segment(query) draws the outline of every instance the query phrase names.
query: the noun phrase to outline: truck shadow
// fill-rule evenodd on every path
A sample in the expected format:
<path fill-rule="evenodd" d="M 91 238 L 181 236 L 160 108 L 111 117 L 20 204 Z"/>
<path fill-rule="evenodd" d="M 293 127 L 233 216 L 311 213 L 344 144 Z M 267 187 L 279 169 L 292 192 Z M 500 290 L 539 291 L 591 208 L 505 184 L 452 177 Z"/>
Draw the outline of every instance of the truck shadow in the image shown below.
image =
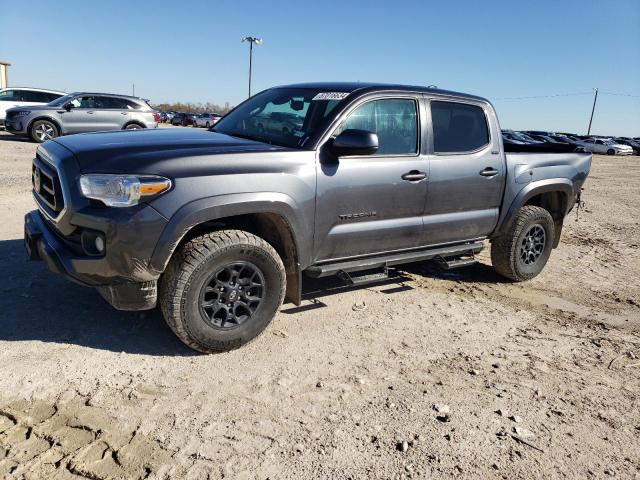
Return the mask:
<path fill-rule="evenodd" d="M 43 262 L 28 262 L 22 240 L 0 241 L 0 269 L 2 276 L 0 287 L 0 341 L 37 341 L 51 343 L 72 344 L 117 352 L 151 355 L 189 356 L 197 354 L 182 344 L 167 327 L 158 309 L 145 312 L 119 312 L 108 305 L 94 289 L 82 287 L 48 271 Z"/>
<path fill-rule="evenodd" d="M 28 262 L 22 239 L 0 241 L 0 269 L 3 275 L 0 285 L 0 341 L 37 341 L 50 343 L 71 344 L 111 351 L 160 356 L 183 356 L 198 355 L 180 342 L 165 324 L 159 309 L 143 312 L 122 312 L 114 309 L 104 301 L 94 289 L 82 287 L 48 271 L 43 262 Z M 321 299 L 326 296 L 376 286 L 380 292 L 387 294 L 397 294 L 414 288 L 407 273 L 433 278 L 449 279 L 467 283 L 500 283 L 504 281 L 489 265 L 479 264 L 453 271 L 441 270 L 433 261 L 404 265 L 386 280 L 372 284 L 349 286 L 336 277 L 316 279 L 304 278 L 302 306 L 284 305 L 280 312 L 287 314 L 294 314 L 327 306 Z"/>

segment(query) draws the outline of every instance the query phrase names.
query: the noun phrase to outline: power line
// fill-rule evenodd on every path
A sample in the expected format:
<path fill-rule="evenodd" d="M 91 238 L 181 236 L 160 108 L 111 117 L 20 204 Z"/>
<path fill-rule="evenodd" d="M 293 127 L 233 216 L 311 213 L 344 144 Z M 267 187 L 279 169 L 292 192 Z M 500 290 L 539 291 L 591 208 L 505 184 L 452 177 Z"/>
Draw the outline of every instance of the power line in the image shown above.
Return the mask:
<path fill-rule="evenodd" d="M 509 97 L 498 97 L 492 99 L 494 100 L 523 100 L 532 99 L 553 98 L 562 97 L 579 96 L 592 95 L 593 91 L 589 92 L 579 92 L 565 93 L 542 95 L 529 96 Z M 620 96 L 632 98 L 640 98 L 640 95 L 631 94 L 616 92 L 604 91 L 600 91 L 599 94 L 603 95 L 607 95 Z"/>
<path fill-rule="evenodd" d="M 601 91 L 600 94 L 610 95 L 619 96 L 629 97 L 636 98 L 640 98 L 640 95 L 629 94 L 625 93 L 613 92 Z"/>
<path fill-rule="evenodd" d="M 493 100 L 513 100 L 534 99 L 547 98 L 564 97 L 575 96 L 590 95 L 594 92 L 591 91 L 587 92 L 583 92 L 565 93 L 545 95 L 530 96 L 512 97 L 497 97 Z"/>

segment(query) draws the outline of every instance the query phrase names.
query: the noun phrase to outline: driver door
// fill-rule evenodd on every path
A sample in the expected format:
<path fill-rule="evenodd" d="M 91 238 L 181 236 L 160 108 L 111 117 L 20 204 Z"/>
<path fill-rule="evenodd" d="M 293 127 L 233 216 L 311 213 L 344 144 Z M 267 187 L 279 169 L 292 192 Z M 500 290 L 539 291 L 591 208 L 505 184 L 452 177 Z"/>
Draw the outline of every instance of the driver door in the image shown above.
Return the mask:
<path fill-rule="evenodd" d="M 377 133 L 379 141 L 379 151 L 373 155 L 333 158 L 330 152 L 331 138 L 321 149 L 320 160 L 317 164 L 317 182 L 314 261 L 332 260 L 374 253 L 418 247 L 423 228 L 422 217 L 425 206 L 427 187 L 427 158 L 420 153 L 420 119 L 422 115 L 418 99 L 412 96 L 394 96 L 366 100 L 348 111 L 339 127 L 332 133 L 332 139 L 345 129 L 358 129 Z"/>

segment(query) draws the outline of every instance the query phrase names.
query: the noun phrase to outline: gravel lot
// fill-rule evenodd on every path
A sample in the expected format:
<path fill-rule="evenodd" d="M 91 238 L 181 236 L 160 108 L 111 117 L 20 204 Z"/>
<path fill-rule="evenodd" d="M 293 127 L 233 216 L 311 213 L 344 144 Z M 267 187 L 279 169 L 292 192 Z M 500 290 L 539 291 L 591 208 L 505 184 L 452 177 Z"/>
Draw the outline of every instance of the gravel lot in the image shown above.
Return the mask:
<path fill-rule="evenodd" d="M 585 188 L 586 211 L 568 218 L 561 243 L 541 276 L 525 284 L 505 283 L 491 270 L 487 248 L 478 265 L 445 274 L 429 263 L 416 264 L 403 271 L 403 277 L 384 285 L 326 293 L 338 285 L 329 281 L 307 285 L 307 299 L 301 309 L 286 304 L 264 334 L 241 350 L 213 356 L 197 355 L 183 347 L 164 324 L 159 312 L 125 313 L 114 311 L 94 291 L 77 286 L 49 273 L 41 262 L 27 262 L 22 244 L 23 215 L 34 207 L 30 193 L 30 164 L 36 145 L 0 131 L 0 272 L 0 478 L 95 479 L 138 478 L 519 478 L 640 478 L 640 159 L 597 156 Z"/>

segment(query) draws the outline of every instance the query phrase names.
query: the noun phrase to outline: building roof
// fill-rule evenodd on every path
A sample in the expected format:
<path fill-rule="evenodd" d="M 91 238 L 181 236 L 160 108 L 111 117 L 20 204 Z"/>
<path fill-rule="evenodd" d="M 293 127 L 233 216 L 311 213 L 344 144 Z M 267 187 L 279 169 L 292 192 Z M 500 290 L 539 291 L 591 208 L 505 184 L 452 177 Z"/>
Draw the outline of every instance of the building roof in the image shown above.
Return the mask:
<path fill-rule="evenodd" d="M 10 66 L 11 64 L 7 62 L 0 60 L 0 65 Z"/>

